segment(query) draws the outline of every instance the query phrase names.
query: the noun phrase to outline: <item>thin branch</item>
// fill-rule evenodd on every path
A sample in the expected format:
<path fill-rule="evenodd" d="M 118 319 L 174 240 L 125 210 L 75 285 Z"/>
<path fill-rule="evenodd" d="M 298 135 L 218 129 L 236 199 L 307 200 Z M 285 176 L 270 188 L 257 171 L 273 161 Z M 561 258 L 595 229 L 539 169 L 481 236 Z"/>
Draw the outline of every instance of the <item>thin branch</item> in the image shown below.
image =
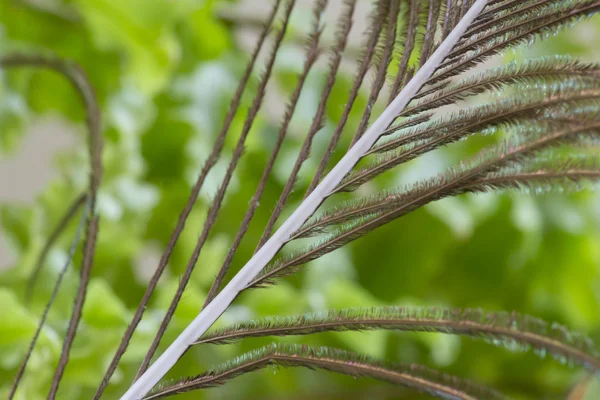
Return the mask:
<path fill-rule="evenodd" d="M 444 30 L 443 34 L 443 38 L 446 38 L 459 21 L 461 17 L 462 4 L 461 6 L 462 0 L 453 0 L 452 4 L 448 3 L 448 7 L 446 11 Z M 483 11 L 486 12 L 487 8 Z"/>
<path fill-rule="evenodd" d="M 98 229 L 98 216 L 94 215 L 90 218 L 89 222 L 84 253 L 84 259 L 82 264 L 79 288 L 75 300 L 60 359 L 53 378 L 52 385 L 47 397 L 48 400 L 52 400 L 56 398 L 60 382 L 69 359 L 70 350 L 73 344 L 81 317 L 93 264 L 94 256 L 94 251 L 96 244 Z"/>
<path fill-rule="evenodd" d="M 89 211 L 89 207 L 86 207 L 80 218 L 76 233 L 73 241 L 68 252 L 67 257 L 59 273 L 50 298 L 46 305 L 28 349 L 14 380 L 8 399 L 13 399 L 15 395 L 35 347 L 35 346 L 44 326 L 50 310 L 59 292 L 62 281 L 73 258 L 80 241 L 83 230 Z M 82 196 L 84 201 L 86 200 L 86 196 Z M 79 208 L 79 207 L 73 207 L 75 210 Z M 76 212 L 72 212 L 73 216 Z"/>
<path fill-rule="evenodd" d="M 66 228 L 71 220 L 85 203 L 88 195 L 85 193 L 76 198 L 67 210 L 67 211 L 52 231 L 35 263 L 33 270 L 28 280 L 25 296 L 25 302 L 29 303 L 34 291 L 36 283 L 48 253 L 52 247 Z"/>
<path fill-rule="evenodd" d="M 92 210 L 94 205 L 97 192 L 103 171 L 101 159 L 102 145 L 102 137 L 100 131 L 100 112 L 95 93 L 84 71 L 75 62 L 54 57 L 47 56 L 20 54 L 5 55 L 0 60 L 0 68 L 28 67 L 34 67 L 52 70 L 61 74 L 67 78 L 77 91 L 84 105 L 86 112 L 86 124 L 88 129 L 89 151 L 89 156 L 91 167 L 90 176 L 89 195 L 92 202 Z"/>
<path fill-rule="evenodd" d="M 445 38 L 451 30 L 451 25 L 450 27 L 451 22 L 452 0 L 446 0 L 446 2 L 444 12 L 444 22 L 442 26 L 442 38 Z M 476 24 L 480 17 L 486 13 L 485 9 L 480 15 L 472 24 Z M 489 5 L 486 9 L 486 10 L 489 9 Z"/>
<path fill-rule="evenodd" d="M 255 29 L 262 28 L 265 23 L 264 17 L 259 15 L 250 15 L 247 13 L 242 12 L 233 7 L 228 7 L 217 9 L 215 17 L 226 24 L 231 25 L 237 28 L 246 28 Z M 286 37 L 286 41 L 289 41 L 299 46 L 303 46 L 305 43 L 305 35 L 301 32 L 290 32 L 289 37 Z M 354 46 L 350 46 L 347 50 L 346 55 L 349 60 L 353 60 L 359 57 L 361 52 L 359 48 Z M 321 40 L 319 51 L 335 46 L 335 44 L 330 42 L 326 37 Z M 343 0 L 347 2 L 356 0 Z"/>
<path fill-rule="evenodd" d="M 437 24 L 440 13 L 441 7 L 441 2 L 438 0 L 430 0 L 429 4 L 429 8 L 427 22 L 423 44 L 419 61 L 419 69 L 424 64 L 433 50 L 435 43 L 435 34 L 437 31 Z"/>

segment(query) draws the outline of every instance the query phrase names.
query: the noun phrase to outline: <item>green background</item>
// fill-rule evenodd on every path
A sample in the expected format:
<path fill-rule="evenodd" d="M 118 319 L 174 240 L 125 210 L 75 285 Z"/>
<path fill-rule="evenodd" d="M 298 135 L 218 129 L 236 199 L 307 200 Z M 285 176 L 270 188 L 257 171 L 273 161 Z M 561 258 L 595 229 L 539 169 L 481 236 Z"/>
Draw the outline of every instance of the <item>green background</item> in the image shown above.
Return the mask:
<path fill-rule="evenodd" d="M 235 25 L 215 17 L 218 9 L 236 7 L 232 2 L 181 0 L 91 0 L 47 1 L 48 9 L 37 8 L 34 2 L 0 0 L 0 53 L 42 51 L 70 58 L 82 65 L 96 89 L 103 112 L 105 176 L 99 199 L 99 212 L 102 218 L 95 265 L 81 325 L 58 397 L 66 399 L 89 399 L 94 392 L 144 290 L 144 273 L 158 262 L 151 255 L 162 251 L 223 120 L 248 54 L 239 43 Z M 552 193 L 537 197 L 513 193 L 462 196 L 434 203 L 378 230 L 348 246 L 309 264 L 301 273 L 271 288 L 246 292 L 219 322 L 223 324 L 268 315 L 283 315 L 330 308 L 381 305 L 422 305 L 514 310 L 559 322 L 596 337 L 600 331 L 600 196 L 589 191 L 572 194 Z M 83 111 L 74 91 L 62 77 L 49 72 L 30 70 L 0 72 L 0 158 L 17 153 L 30 125 L 48 114 L 75 128 L 77 145 L 54 156 L 59 173 L 47 184 L 32 206 L 0 199 L 0 217 L 6 242 L 17 262 L 0 274 L 0 398 L 5 396 L 34 331 L 77 226 L 73 222 L 49 255 L 31 304 L 24 303 L 25 284 L 45 240 L 71 200 L 85 189 L 87 173 Z M 285 342 L 335 346 L 395 361 L 420 363 L 494 386 L 517 399 L 563 398 L 568 388 L 586 375 L 582 371 L 524 352 L 509 352 L 479 341 L 437 334 L 380 332 L 338 333 L 280 339 Z M 235 234 L 277 134 L 277 123 L 268 100 L 252 131 L 219 218 L 163 343 L 169 343 L 195 316 Z M 418 398 L 385 384 L 305 370 L 270 369 L 244 376 L 224 387 L 187 395 L 180 398 Z M 232 127 L 221 161 L 205 186 L 140 327 L 105 397 L 114 399 L 128 387 L 184 269 L 238 135 L 252 98 L 247 95 Z M 309 125 L 327 70 L 322 62 L 310 76 L 274 174 L 247 235 L 233 262 L 238 269 L 250 256 L 282 188 Z M 45 398 L 60 352 L 77 281 L 77 256 L 36 348 L 17 397 L 29 400 Z M 548 54 L 572 54 L 587 60 L 597 59 L 600 22 L 596 17 L 543 42 L 508 53 L 504 60 Z M 478 138 L 435 153 L 384 176 L 360 193 L 407 182 L 472 154 L 490 139 Z M 293 40 L 309 26 L 310 9 L 305 6 L 294 13 L 287 42 L 276 63 L 274 81 L 282 92 L 294 87 L 303 52 Z M 248 340 L 232 346 L 194 348 L 177 366 L 169 377 L 195 375 L 212 365 L 272 341 L 268 338 Z M 326 130 L 315 139 L 315 148 L 323 148 L 340 114 L 353 78 L 343 72 L 336 83 L 328 109 Z M 341 149 L 346 147 L 366 103 L 366 90 L 353 110 Z M 307 185 L 320 158 L 314 156 L 303 170 L 299 185 Z M 287 212 L 301 201 L 301 189 L 293 197 Z M 255 88 L 261 68 L 257 69 L 249 88 Z"/>

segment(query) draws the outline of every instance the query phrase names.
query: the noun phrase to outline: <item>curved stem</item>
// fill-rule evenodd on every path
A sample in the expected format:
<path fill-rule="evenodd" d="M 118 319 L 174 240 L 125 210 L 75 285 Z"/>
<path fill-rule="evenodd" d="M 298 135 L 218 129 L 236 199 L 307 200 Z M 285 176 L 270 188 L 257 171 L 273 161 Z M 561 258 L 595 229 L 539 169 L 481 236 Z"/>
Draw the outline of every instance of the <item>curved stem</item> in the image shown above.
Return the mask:
<path fill-rule="evenodd" d="M 103 173 L 102 156 L 101 114 L 95 92 L 90 82 L 82 68 L 74 62 L 58 58 L 35 55 L 14 54 L 0 58 L 0 67 L 6 68 L 21 67 L 33 67 L 52 70 L 61 74 L 70 81 L 84 104 L 86 112 L 86 123 L 88 130 L 88 147 L 90 170 L 87 197 L 89 208 L 89 216 L 85 232 L 86 242 L 81 269 L 81 277 L 66 337 L 64 341 L 59 363 L 54 375 L 48 399 L 54 399 L 68 361 L 71 348 L 76 335 L 86 294 L 95 252 L 98 227 L 98 217 L 96 213 L 96 201 Z M 19 385 L 17 381 L 15 388 Z"/>

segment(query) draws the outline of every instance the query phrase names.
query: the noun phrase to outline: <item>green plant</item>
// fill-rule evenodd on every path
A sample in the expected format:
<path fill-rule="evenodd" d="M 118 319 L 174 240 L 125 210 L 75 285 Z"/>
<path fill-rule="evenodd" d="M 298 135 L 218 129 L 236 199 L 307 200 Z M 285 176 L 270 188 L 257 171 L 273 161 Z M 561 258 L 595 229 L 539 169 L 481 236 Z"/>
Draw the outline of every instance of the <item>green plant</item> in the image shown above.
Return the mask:
<path fill-rule="evenodd" d="M 370 20 L 369 31 L 345 107 L 306 186 L 304 213 L 292 215 L 282 230 L 270 235 L 289 202 L 299 201 L 297 181 L 322 125 L 351 27 L 355 1 L 346 1 L 330 56 L 329 70 L 314 116 L 290 174 L 257 245 L 252 269 L 233 278 L 233 289 L 219 292 L 269 181 L 308 76 L 320 55 L 321 17 L 327 1 L 316 1 L 303 67 L 293 89 L 280 130 L 239 229 L 211 286 L 204 304 L 209 317 L 201 313 L 198 320 L 202 329 L 193 328 L 188 335 L 198 337 L 198 345 L 208 342 L 219 344 L 248 337 L 279 336 L 364 329 L 431 331 L 482 337 L 506 348 L 530 348 L 582 366 L 596 374 L 600 365 L 596 348 L 588 337 L 531 317 L 503 313 L 453 309 L 387 308 L 341 310 L 240 324 L 203 333 L 241 291 L 266 286 L 298 270 L 303 265 L 345 245 L 371 231 L 436 200 L 465 193 L 511 188 L 540 192 L 577 189 L 600 176 L 600 166 L 591 149 L 598 145 L 598 66 L 559 56 L 513 63 L 464 77 L 458 76 L 505 49 L 554 31 L 580 18 L 593 14 L 600 6 L 598 1 L 416 1 L 378 1 Z M 210 207 L 194 250 L 137 376 L 145 373 L 183 297 L 201 252 L 215 224 L 236 167 L 240 161 L 263 99 L 295 3 L 277 1 L 237 90 L 224 123 L 151 280 L 94 397 L 100 398 L 126 351 L 208 175 L 218 161 L 266 37 L 272 28 L 275 40 L 266 62 L 266 69 L 251 95 L 250 107 L 223 178 Z M 276 343 L 250 352 L 198 376 L 158 387 L 149 399 L 211 386 L 269 364 L 320 368 L 355 376 L 366 376 L 410 387 L 443 398 L 502 398 L 499 393 L 422 367 L 394 365 L 341 350 Z M 34 66 L 54 69 L 68 77 L 79 91 L 86 106 L 89 136 L 90 178 L 85 197 L 79 197 L 66 215 L 73 217 L 83 207 L 82 220 L 87 219 L 78 292 L 49 397 L 56 397 L 82 313 L 90 280 L 98 229 L 97 197 L 102 175 L 99 105 L 81 68 L 55 58 L 10 54 L 1 60 L 2 67 Z M 483 133 L 494 135 L 498 142 L 437 176 L 404 187 L 344 201 L 313 216 L 323 199 L 358 189 L 383 173 L 438 148 Z M 319 184 L 332 160 L 370 65 L 376 66 L 375 79 L 349 142 L 355 158 L 341 158 L 352 171 L 341 170 L 324 186 Z M 377 102 L 387 79 L 390 83 L 389 103 L 397 105 L 383 112 L 393 118 L 380 120 L 367 131 L 369 120 L 383 107 Z M 463 99 L 497 90 L 502 94 L 474 108 L 462 104 Z M 293 245 L 305 238 L 312 242 L 272 261 L 283 245 Z M 12 388 L 17 388 L 35 342 L 35 338 Z M 460 104 L 460 110 L 446 112 L 441 106 Z M 281 26 L 275 23 L 279 8 L 284 9 Z M 124 398 L 146 395 L 145 388 Z M 44 316 L 34 337 L 39 335 L 44 324 Z M 448 51 L 435 52 L 445 42 Z M 458 41 L 441 41 L 454 35 Z M 58 278 L 55 294 L 62 281 Z"/>

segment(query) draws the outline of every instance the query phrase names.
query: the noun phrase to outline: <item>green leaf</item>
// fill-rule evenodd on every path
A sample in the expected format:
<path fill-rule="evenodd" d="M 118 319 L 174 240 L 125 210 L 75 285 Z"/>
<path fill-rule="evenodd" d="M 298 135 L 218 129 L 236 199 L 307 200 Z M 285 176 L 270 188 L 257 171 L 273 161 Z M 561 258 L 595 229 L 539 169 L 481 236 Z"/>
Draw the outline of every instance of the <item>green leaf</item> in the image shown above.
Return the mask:
<path fill-rule="evenodd" d="M 170 25 L 175 17 L 176 7 L 172 7 L 168 2 L 155 2 L 149 3 L 142 0 L 132 0 L 115 2 L 107 0 L 81 0 L 76 3 L 85 20 L 92 37 L 98 47 L 105 50 L 115 50 L 121 53 L 127 61 L 127 74 L 146 94 L 152 94 L 161 90 L 168 82 L 178 59 L 179 47 Z"/>
<path fill-rule="evenodd" d="M 128 311 L 120 299 L 116 295 L 109 286 L 106 281 L 100 278 L 93 278 L 89 284 L 87 295 L 83 310 L 83 320 L 90 325 L 99 328 L 117 327 L 126 325 L 129 315 Z"/>
<path fill-rule="evenodd" d="M 3 309 L 3 319 L 0 325 L 0 364 L 3 368 L 8 369 L 16 368 L 21 362 L 37 327 L 39 319 L 35 316 L 19 302 L 15 293 L 8 289 L 4 288 L 0 288 L 0 303 Z M 60 339 L 51 329 L 46 327 L 42 331 L 31 361 L 30 368 L 37 369 L 46 367 L 49 362 L 52 362 L 52 358 L 58 355 L 60 347 Z"/>

